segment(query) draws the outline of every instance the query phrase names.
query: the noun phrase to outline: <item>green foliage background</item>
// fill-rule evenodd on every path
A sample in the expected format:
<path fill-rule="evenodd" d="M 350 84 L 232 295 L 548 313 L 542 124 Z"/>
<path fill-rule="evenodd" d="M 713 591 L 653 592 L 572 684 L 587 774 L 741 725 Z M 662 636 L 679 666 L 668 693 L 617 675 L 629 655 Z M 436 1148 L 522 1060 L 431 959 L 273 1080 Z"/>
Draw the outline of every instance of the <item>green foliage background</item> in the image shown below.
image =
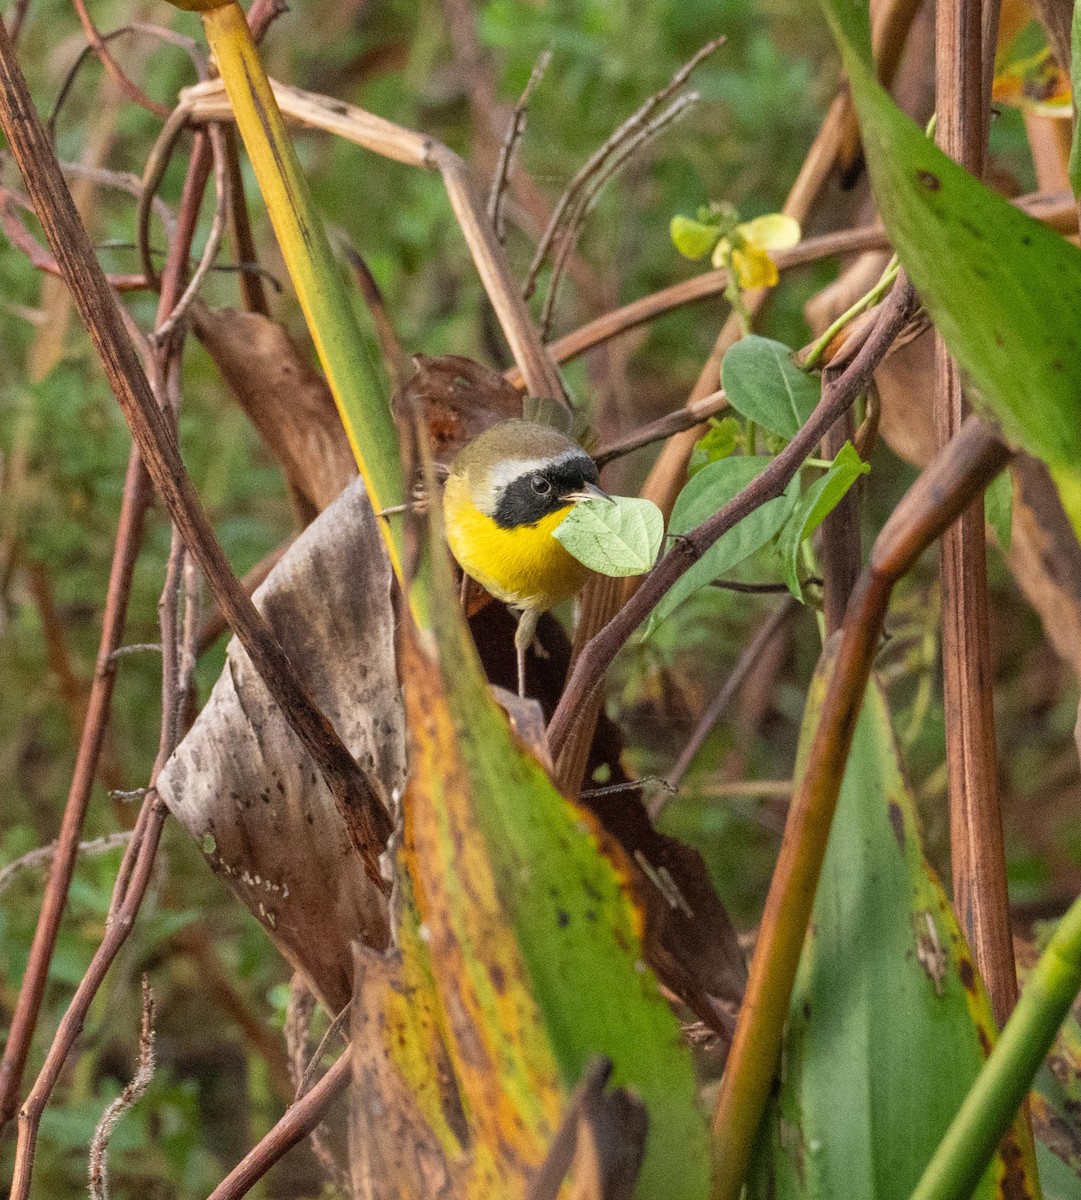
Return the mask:
<path fill-rule="evenodd" d="M 472 7 L 483 60 L 501 103 L 513 103 L 542 50 L 553 49 L 553 62 L 532 106 L 522 161 L 543 193 L 553 201 L 583 158 L 702 44 L 723 32 L 728 43 L 694 74 L 703 102 L 613 183 L 587 222 L 581 248 L 612 308 L 695 272 L 668 241 L 671 214 L 724 198 L 748 217 L 780 207 L 836 86 L 839 66 L 814 0 L 563 0 L 551 4 L 498 0 Z M 152 891 L 136 929 L 94 1006 L 81 1043 L 42 1126 L 35 1187 L 42 1196 L 75 1195 L 84 1188 L 86 1146 L 101 1111 L 134 1070 L 139 975 L 146 970 L 157 993 L 160 1066 L 149 1095 L 122 1124 L 112 1144 L 113 1194 L 178 1199 L 203 1195 L 281 1113 L 265 1065 L 175 940 L 178 929 L 200 923 L 242 1000 L 259 1019 L 281 1025 L 288 972 L 255 923 L 212 877 L 183 834 L 169 825 Z M 0 865 L 56 837 L 78 739 L 51 668 L 25 567 L 45 567 L 74 669 L 84 684 L 91 676 L 130 439 L 81 329 L 69 328 L 63 359 L 39 384 L 29 383 L 42 281 L 21 252 L 0 240 L 0 447 L 5 472 L 25 453 L 26 481 L 0 508 L 0 627 Z M 348 237 L 369 260 L 407 352 L 466 354 L 501 367 L 506 359 L 439 179 L 320 136 L 303 136 L 298 150 L 330 229 Z M 468 157 L 475 133 L 467 73 L 451 48 L 446 7 L 430 0 L 324 4 L 300 0 L 269 34 L 266 59 L 272 76 L 345 99 L 438 137 Z M 762 720 L 726 723 L 710 741 L 665 819 L 667 828 L 704 849 L 724 900 L 741 920 L 754 920 L 777 844 L 783 801 L 715 794 L 721 775 L 782 780 L 791 774 L 804 693 L 820 645 L 812 621 L 803 617 Z M 612 696 L 641 771 L 663 773 L 769 602 L 707 590 L 622 657 Z M 291 534 L 294 520 L 280 475 L 194 341 L 186 359 L 181 436 L 185 458 L 233 566 L 243 573 Z M 992 584 L 1015 619 L 1000 646 L 1001 754 L 1013 800 L 1041 806 L 1062 776 L 1077 697 L 1070 686 L 1032 679 L 1031 656 L 1045 654 L 1036 622 L 1012 595 L 1001 561 L 992 554 Z M 901 590 L 888 660 L 902 739 L 935 845 L 943 842 L 940 708 L 927 575 Z M 724 317 L 719 300 L 660 319 L 635 346 L 627 370 L 630 425 L 683 401 Z M 120 851 L 79 863 L 30 1066 L 34 1069 L 100 937 Z M 109 745 L 126 789 L 144 784 L 157 747 L 159 666 L 150 653 L 121 660 Z M 47 112 L 84 39 L 65 0 L 33 0 L 20 51 L 38 103 Z M 1012 868 L 1017 897 L 1037 900 L 1081 865 L 1081 824 L 1058 823 L 1054 838 L 1013 833 Z M 13 1005 L 37 914 L 42 873 L 30 870 L 0 896 L 0 1025 Z M 155 508 L 138 568 L 125 641 L 154 643 L 169 529 Z M 90 62 L 59 119 L 60 157 L 77 160 L 103 120 L 112 86 Z M 114 42 L 117 55 L 164 102 L 193 77 L 184 55 L 142 38 Z M 132 198 L 99 190 L 91 224 L 107 267 L 134 270 Z M 801 306 L 836 270 L 827 266 L 785 278 L 761 330 L 794 346 L 807 340 Z M 158 123 L 131 105 L 122 105 L 107 165 L 140 173 Z M 879 525 L 912 474 L 880 451 L 868 495 L 868 530 Z M 265 1195 L 315 1195 L 322 1185 L 314 1163 L 298 1153 L 272 1175 Z M 111 802 L 100 785 L 95 788 L 86 837 L 131 825 L 134 810 Z M 564 285 L 557 332 L 600 314 L 597 300 Z M 1024 183 L 1030 170 L 1018 153 L 1019 123 L 1007 115 L 995 130 L 996 148 Z M 158 3 L 141 5 L 139 15 L 200 38 L 197 20 Z M 600 390 L 604 368 L 578 363 L 567 374 L 587 407 Z M 113 0 L 93 6 L 103 31 L 134 18 L 131 6 Z M 212 303 L 237 304 L 235 275 L 222 271 L 206 288 Z M 222 642 L 199 663 L 199 692 L 204 698 L 223 663 Z M 516 272 L 525 272 L 533 243 L 513 226 L 508 249 Z M 174 160 L 161 194 L 176 205 L 184 164 Z M 649 466 L 648 450 L 627 465 L 627 492 Z M 299 334 L 300 318 L 286 295 L 275 310 Z M 150 299 L 129 302 L 144 329 L 153 322 Z M 255 202 L 256 243 L 270 247 L 269 229 Z M 0 1146 L 0 1178 L 10 1172 L 10 1141 Z"/>

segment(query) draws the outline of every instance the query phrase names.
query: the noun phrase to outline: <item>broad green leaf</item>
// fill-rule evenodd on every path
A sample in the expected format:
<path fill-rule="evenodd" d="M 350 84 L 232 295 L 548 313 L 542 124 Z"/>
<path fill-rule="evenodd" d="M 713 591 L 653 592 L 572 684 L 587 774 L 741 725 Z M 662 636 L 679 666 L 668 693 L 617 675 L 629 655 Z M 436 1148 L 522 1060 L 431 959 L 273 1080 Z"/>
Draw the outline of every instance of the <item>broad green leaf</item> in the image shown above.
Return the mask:
<path fill-rule="evenodd" d="M 550 1146 L 574 1088 L 597 1055 L 613 1061 L 613 1085 L 632 1088 L 649 1110 L 645 1156 L 635 1194 L 640 1199 L 706 1200 L 709 1182 L 708 1142 L 689 1053 L 652 973 L 643 964 L 643 917 L 627 890 L 627 866 L 617 850 L 607 855 L 587 814 L 559 793 L 541 764 L 516 741 L 505 716 L 493 701 L 456 596 L 435 508 L 427 548 L 429 567 L 413 586 L 429 593 L 416 608 L 432 615 L 422 637 L 405 627 L 400 657 L 411 745 L 402 852 L 420 916 L 446 1045 L 469 1129 L 474 1178 L 483 1167 L 489 1182 L 476 1196 L 519 1195 Z"/>
<path fill-rule="evenodd" d="M 819 401 L 822 387 L 818 378 L 799 369 L 793 361 L 791 350 L 782 343 L 750 334 L 732 346 L 725 355 L 722 365 L 722 384 L 733 409 L 765 429 L 789 439 L 795 436 Z"/>
<path fill-rule="evenodd" d="M 791 1006 L 777 1116 L 762 1152 L 773 1160 L 776 1200 L 906 1200 L 984 1062 L 981 1041 L 995 1037 L 989 1005 L 949 901 L 923 855 L 914 802 L 904 780 L 884 695 L 873 682 L 868 687 L 848 762 Z M 800 746 L 805 754 L 820 706 L 825 683 L 821 671 L 812 685 Z M 984 1179 L 975 1195 L 985 1198 L 995 1195 L 1000 1162 Z"/>
<path fill-rule="evenodd" d="M 784 494 L 759 507 L 719 538 L 691 568 L 681 576 L 655 609 L 646 627 L 646 637 L 689 596 L 740 563 L 764 545 L 784 524 L 798 499 L 798 478 L 794 480 Z M 686 533 L 714 514 L 758 476 L 772 460 L 764 456 L 739 456 L 721 460 L 705 467 L 690 479 L 677 498 L 669 525 L 669 535 Z"/>
<path fill-rule="evenodd" d="M 1081 251 L 1057 233 L 1017 209 L 950 160 L 896 106 L 877 81 L 871 66 L 869 22 L 866 0 L 820 0 L 842 53 L 862 131 L 864 147 L 876 203 L 900 260 L 950 350 L 978 388 L 976 399 L 991 409 L 1008 438 L 1076 477 L 1081 456 L 1081 325 L 1065 315 L 1081 311 Z"/>
<path fill-rule="evenodd" d="M 987 520 L 1003 553 L 1009 553 L 1012 537 L 1013 488 L 1012 475 L 1008 470 L 1000 472 L 985 490 L 985 512 Z"/>
<path fill-rule="evenodd" d="M 613 496 L 612 501 L 588 500 L 575 504 L 553 534 L 575 558 L 591 569 L 605 575 L 619 577 L 643 574 L 654 566 L 664 533 L 664 519 L 660 510 L 651 500 Z"/>
<path fill-rule="evenodd" d="M 688 464 L 688 474 L 692 477 L 704 467 L 711 463 L 728 457 L 742 441 L 743 432 L 740 423 L 734 418 L 729 416 L 719 420 L 711 417 L 709 430 L 696 442 Z"/>
<path fill-rule="evenodd" d="M 711 251 L 718 240 L 720 233 L 716 224 L 709 224 L 678 214 L 672 217 L 670 224 L 670 233 L 672 241 L 679 253 L 690 259 L 700 259 Z"/>
<path fill-rule="evenodd" d="M 794 597 L 802 603 L 803 595 L 798 573 L 800 546 L 805 539 L 811 536 L 828 514 L 834 509 L 858 478 L 870 470 L 869 465 L 861 460 L 851 443 L 845 443 L 826 473 L 807 488 L 788 519 L 778 539 L 778 548 L 785 580 Z"/>

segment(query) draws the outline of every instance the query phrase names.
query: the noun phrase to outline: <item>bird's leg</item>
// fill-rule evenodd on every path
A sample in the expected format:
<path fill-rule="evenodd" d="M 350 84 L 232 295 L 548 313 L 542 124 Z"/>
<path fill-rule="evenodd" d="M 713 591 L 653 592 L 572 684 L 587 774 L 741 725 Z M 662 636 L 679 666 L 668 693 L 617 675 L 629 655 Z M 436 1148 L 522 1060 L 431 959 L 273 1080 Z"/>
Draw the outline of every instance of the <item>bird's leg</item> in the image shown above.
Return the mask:
<path fill-rule="evenodd" d="M 461 608 L 466 611 L 469 589 L 469 577 L 463 569 L 461 576 L 459 601 Z"/>
<path fill-rule="evenodd" d="M 517 658 L 518 691 L 519 697 L 525 697 L 525 673 L 526 653 L 534 638 L 540 613 L 534 609 L 523 609 L 519 616 L 518 624 L 514 640 Z"/>

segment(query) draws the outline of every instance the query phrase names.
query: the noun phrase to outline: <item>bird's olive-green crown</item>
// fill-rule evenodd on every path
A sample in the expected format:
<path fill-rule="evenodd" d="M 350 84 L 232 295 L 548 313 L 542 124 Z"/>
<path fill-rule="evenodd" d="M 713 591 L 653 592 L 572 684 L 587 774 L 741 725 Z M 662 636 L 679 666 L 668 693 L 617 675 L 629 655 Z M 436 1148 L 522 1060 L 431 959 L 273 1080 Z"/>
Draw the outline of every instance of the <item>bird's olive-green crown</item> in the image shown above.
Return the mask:
<path fill-rule="evenodd" d="M 474 505 L 505 529 L 533 525 L 545 516 L 566 506 L 572 497 L 598 482 L 598 471 L 593 459 L 575 442 L 553 428 L 521 420 L 508 420 L 492 427 L 476 438 L 458 454 L 451 468 L 451 474 L 465 478 Z"/>

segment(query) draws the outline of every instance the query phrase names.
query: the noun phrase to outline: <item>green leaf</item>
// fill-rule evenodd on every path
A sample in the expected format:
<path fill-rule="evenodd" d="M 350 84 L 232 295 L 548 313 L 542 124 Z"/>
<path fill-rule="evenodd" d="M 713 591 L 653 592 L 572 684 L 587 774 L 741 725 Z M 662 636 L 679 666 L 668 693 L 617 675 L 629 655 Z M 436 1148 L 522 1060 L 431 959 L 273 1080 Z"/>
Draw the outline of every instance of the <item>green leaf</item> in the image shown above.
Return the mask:
<path fill-rule="evenodd" d="M 670 236 L 677 250 L 684 256 L 690 259 L 700 259 L 711 251 L 721 235 L 716 224 L 709 224 L 681 215 L 674 215 L 670 223 Z"/>
<path fill-rule="evenodd" d="M 700 470 L 711 463 L 728 457 L 741 442 L 743 432 L 739 422 L 733 417 L 728 416 L 720 420 L 710 418 L 710 428 L 696 443 L 691 455 L 688 466 L 688 474 L 693 477 Z"/>
<path fill-rule="evenodd" d="M 865 154 L 877 206 L 900 260 L 947 345 L 980 392 L 972 398 L 991 409 L 1010 440 L 1076 476 L 1081 455 L 1081 326 L 1063 315 L 1081 310 L 1081 251 L 1057 233 L 1015 208 L 944 155 L 907 116 L 901 113 L 877 81 L 871 63 L 868 11 L 864 0 L 820 0 L 841 50 L 861 125 Z"/>
<path fill-rule="evenodd" d="M 654 565 L 663 538 L 664 520 L 661 511 L 651 500 L 614 496 L 611 501 L 587 500 L 575 504 L 553 534 L 576 559 L 593 570 L 608 576 L 621 577 L 643 574 Z"/>
<path fill-rule="evenodd" d="M 861 460 L 851 443 L 845 443 L 826 473 L 806 489 L 781 532 L 778 547 L 785 580 L 794 597 L 802 602 L 803 598 L 802 589 L 798 574 L 799 553 L 802 542 L 814 532 L 825 518 L 836 506 L 859 477 L 870 470 L 869 465 Z"/>
<path fill-rule="evenodd" d="M 722 383 L 731 406 L 747 419 L 787 439 L 793 438 L 819 402 L 822 387 L 818 378 L 799 369 L 793 361 L 790 348 L 782 343 L 751 334 L 728 349 L 722 364 Z"/>
<path fill-rule="evenodd" d="M 1011 545 L 1012 529 L 1013 485 L 1011 473 L 1007 470 L 998 474 L 985 491 L 985 512 L 987 520 L 1003 553 L 1008 553 Z"/>
<path fill-rule="evenodd" d="M 950 903 L 923 854 L 914 801 L 905 783 L 885 698 L 872 682 L 858 720 L 790 1009 L 778 1116 L 759 1149 L 773 1159 L 777 1200 L 906 1200 L 983 1063 L 982 1039 L 995 1037 L 989 1005 Z M 825 687 L 821 671 L 813 683 L 800 747 L 805 754 Z M 996 1193 L 990 1171 L 975 1194 L 985 1200 Z"/>
<path fill-rule="evenodd" d="M 764 545 L 784 524 L 798 499 L 798 477 L 782 495 L 760 506 L 718 539 L 692 567 L 682 575 L 652 613 L 644 635 L 649 636 L 664 619 L 692 594 L 737 565 Z M 773 460 L 765 456 L 739 456 L 721 460 L 704 467 L 685 485 L 676 501 L 669 525 L 669 535 L 686 533 L 714 514 L 758 476 Z"/>

